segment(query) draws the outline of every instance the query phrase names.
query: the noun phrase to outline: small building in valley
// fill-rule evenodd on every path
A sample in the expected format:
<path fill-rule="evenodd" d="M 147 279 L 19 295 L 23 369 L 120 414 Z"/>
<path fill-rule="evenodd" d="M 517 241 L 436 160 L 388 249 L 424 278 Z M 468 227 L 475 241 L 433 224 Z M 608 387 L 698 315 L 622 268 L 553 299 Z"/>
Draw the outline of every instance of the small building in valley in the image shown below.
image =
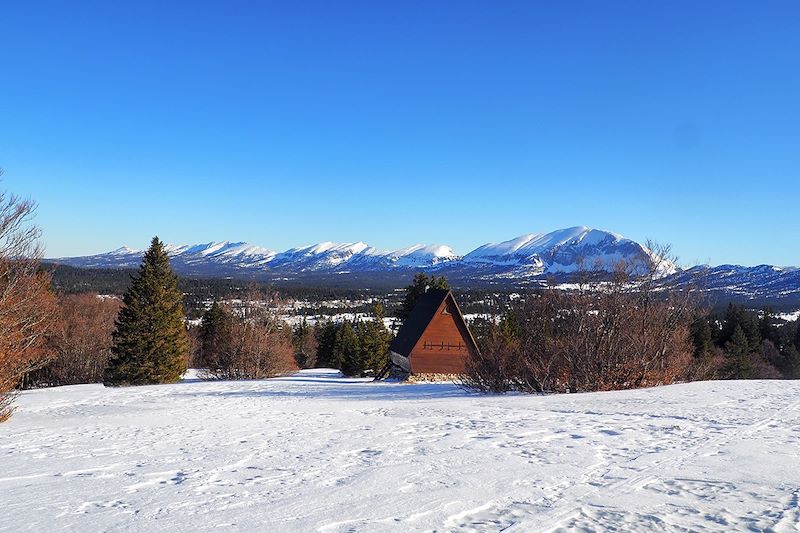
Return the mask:
<path fill-rule="evenodd" d="M 412 375 L 451 375 L 464 373 L 466 361 L 470 353 L 477 353 L 478 348 L 451 291 L 443 289 L 430 289 L 421 296 L 390 346 L 390 356 L 392 363 Z"/>

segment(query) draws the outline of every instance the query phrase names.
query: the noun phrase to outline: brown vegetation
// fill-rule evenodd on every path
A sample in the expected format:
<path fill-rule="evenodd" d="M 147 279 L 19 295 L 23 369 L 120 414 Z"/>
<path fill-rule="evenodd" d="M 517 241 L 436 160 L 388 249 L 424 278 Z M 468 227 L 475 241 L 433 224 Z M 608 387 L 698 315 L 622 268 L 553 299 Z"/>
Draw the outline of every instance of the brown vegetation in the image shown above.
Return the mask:
<path fill-rule="evenodd" d="M 649 263 L 643 275 L 641 265 L 619 265 L 612 279 L 600 284 L 589 284 L 586 280 L 593 278 L 587 273 L 580 273 L 575 290 L 563 290 L 551 287 L 530 295 L 491 329 L 483 344 L 481 352 L 468 359 L 465 385 L 484 391 L 562 392 L 616 390 L 670 383 L 687 377 L 694 354 L 690 330 L 696 311 L 692 292 L 664 290 L 655 284 L 664 263 L 654 260 Z M 661 249 L 658 257 L 665 257 L 667 250 Z"/>
<path fill-rule="evenodd" d="M 214 338 L 214 350 L 207 350 L 202 354 L 208 376 L 217 379 L 263 379 L 287 373 L 297 369 L 291 329 L 277 315 L 276 309 L 279 303 L 276 295 L 264 293 L 255 289 L 247 292 L 240 304 L 225 311 L 228 318 L 223 322 L 224 329 Z"/>
<path fill-rule="evenodd" d="M 35 208 L 34 203 L 0 191 L 0 422 L 8 419 L 13 411 L 12 403 L 15 387 L 26 373 L 38 367 L 47 357 L 46 334 L 55 312 L 55 299 L 50 290 L 49 276 L 38 269 L 42 250 L 38 245 L 39 229 L 29 223 Z"/>
<path fill-rule="evenodd" d="M 104 373 L 110 354 L 115 320 L 121 303 L 117 298 L 103 297 L 93 294 L 66 295 L 59 299 L 59 315 L 51 330 L 48 343 L 52 353 L 51 359 L 40 369 L 26 376 L 25 387 L 53 386 L 103 382 Z"/>

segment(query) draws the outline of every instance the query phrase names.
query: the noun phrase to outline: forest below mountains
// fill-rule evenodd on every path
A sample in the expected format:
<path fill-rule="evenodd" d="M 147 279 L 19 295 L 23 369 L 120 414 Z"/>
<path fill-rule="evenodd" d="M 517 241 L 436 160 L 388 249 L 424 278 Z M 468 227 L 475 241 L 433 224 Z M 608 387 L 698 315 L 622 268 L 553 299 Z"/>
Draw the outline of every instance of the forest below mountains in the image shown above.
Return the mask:
<path fill-rule="evenodd" d="M 300 302 L 294 309 L 296 314 L 313 314 L 334 315 L 345 310 L 352 313 L 369 313 L 372 305 L 371 300 L 378 299 L 385 306 L 388 316 L 394 316 L 394 312 L 401 304 L 402 286 L 379 289 L 371 288 L 349 288 L 295 284 L 278 284 L 261 281 L 212 278 L 196 278 L 178 277 L 178 287 L 184 295 L 184 304 L 188 318 L 199 318 L 209 305 L 216 300 L 236 298 L 255 288 L 262 291 L 277 291 L 282 299 Z M 45 264 L 45 268 L 50 272 L 54 289 L 61 294 L 74 294 L 91 293 L 122 296 L 138 269 L 109 269 L 79 268 L 65 265 Z M 507 309 L 510 298 L 517 291 L 454 287 L 462 312 L 469 314 L 497 314 Z M 303 307 L 301 302 L 308 302 L 309 306 Z"/>
<path fill-rule="evenodd" d="M 380 298 L 389 316 L 393 316 L 393 310 L 398 304 L 398 290 L 411 282 L 413 275 L 398 285 L 397 280 L 382 280 L 376 285 L 369 284 L 360 286 L 356 283 L 344 283 L 338 286 L 325 283 L 309 283 L 298 280 L 287 282 L 262 281 L 247 279 L 189 277 L 178 276 L 178 285 L 183 294 L 187 313 L 190 318 L 198 318 L 210 301 L 233 297 L 245 293 L 249 288 L 256 287 L 261 289 L 278 291 L 284 299 L 306 301 L 317 304 L 304 310 L 309 314 L 335 314 L 342 307 L 330 306 L 330 302 L 341 301 L 364 301 L 364 305 L 348 308 L 354 312 L 367 313 L 370 308 L 369 299 Z M 131 277 L 137 269 L 93 268 L 83 268 L 44 262 L 44 268 L 50 272 L 54 289 L 63 294 L 94 293 L 112 295 L 122 295 L 130 283 Z M 498 286 L 491 287 L 463 285 L 449 279 L 463 312 L 467 314 L 499 314 L 508 309 L 511 300 L 515 295 L 544 288 L 546 283 L 512 287 Z M 800 301 L 785 300 L 777 302 L 761 298 L 751 299 L 744 296 L 726 295 L 716 291 L 708 291 L 702 305 L 713 311 L 723 312 L 731 302 L 749 309 L 756 310 L 768 307 L 777 312 L 792 312 L 800 309 Z M 569 277 L 558 281 L 568 282 L 573 280 Z"/>

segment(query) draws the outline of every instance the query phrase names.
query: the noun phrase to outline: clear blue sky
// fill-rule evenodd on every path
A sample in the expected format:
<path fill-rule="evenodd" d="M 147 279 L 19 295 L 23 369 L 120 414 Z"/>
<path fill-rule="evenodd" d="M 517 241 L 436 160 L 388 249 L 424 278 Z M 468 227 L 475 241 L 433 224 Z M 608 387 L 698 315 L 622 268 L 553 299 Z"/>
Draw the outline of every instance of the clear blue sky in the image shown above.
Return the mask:
<path fill-rule="evenodd" d="M 48 257 L 108 251 L 123 244 L 143 248 L 154 234 L 178 244 L 239 239 L 278 250 L 319 241 L 364 241 L 386 249 L 420 242 L 450 244 L 460 254 L 486 242 L 578 224 L 611 230 L 638 240 L 651 238 L 670 243 L 684 262 L 800 265 L 800 2 L 671 1 L 667 2 L 443 2 L 176 2 L 36 2 L 5 2 L 0 10 L 0 164 L 6 171 L 4 186 L 38 201 Z"/>

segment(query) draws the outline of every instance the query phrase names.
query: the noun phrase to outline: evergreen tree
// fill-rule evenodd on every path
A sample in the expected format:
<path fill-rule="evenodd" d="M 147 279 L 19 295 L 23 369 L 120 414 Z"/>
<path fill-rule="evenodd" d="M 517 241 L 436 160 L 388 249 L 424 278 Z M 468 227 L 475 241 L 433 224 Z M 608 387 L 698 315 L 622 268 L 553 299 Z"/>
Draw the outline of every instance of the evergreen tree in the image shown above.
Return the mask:
<path fill-rule="evenodd" d="M 708 357 L 713 348 L 713 343 L 712 330 L 709 321 L 709 317 L 705 316 L 699 316 L 693 323 L 691 328 L 692 342 L 693 340 L 695 358 L 702 360 Z"/>
<path fill-rule="evenodd" d="M 800 379 L 800 351 L 795 345 L 788 345 L 783 354 L 783 362 L 781 366 L 781 370 L 785 378 L 790 379 Z"/>
<path fill-rule="evenodd" d="M 374 320 L 369 320 L 359 323 L 359 335 L 361 351 L 364 362 L 363 364 L 366 370 L 371 370 L 375 373 L 379 372 L 389 361 L 388 353 L 391 336 L 383 321 L 384 315 L 384 310 L 383 305 L 379 303 L 375 303 L 373 307 Z"/>
<path fill-rule="evenodd" d="M 762 313 L 758 323 L 759 333 L 761 340 L 766 340 L 771 341 L 775 346 L 780 345 L 779 333 L 779 329 L 777 326 L 777 319 L 774 310 L 768 306 L 762 309 Z"/>
<path fill-rule="evenodd" d="M 334 361 L 334 349 L 336 342 L 336 325 L 331 321 L 327 321 L 318 324 L 315 333 L 317 342 L 316 361 L 316 367 L 322 367 L 339 368 L 337 362 Z"/>
<path fill-rule="evenodd" d="M 795 328 L 796 330 L 794 342 L 795 347 L 799 352 L 800 350 L 800 318 L 798 318 L 798 319 L 795 323 Z"/>
<path fill-rule="evenodd" d="M 333 354 L 333 360 L 335 367 L 340 369 L 344 375 L 351 376 L 357 376 L 362 375 L 365 369 L 364 359 L 362 355 L 359 338 L 352 324 L 346 320 L 338 326 L 336 330 L 335 343 Z"/>
<path fill-rule="evenodd" d="M 119 313 L 113 335 L 112 355 L 103 380 L 106 385 L 138 385 L 177 382 L 187 368 L 188 340 L 184 319 L 184 311 L 181 292 L 177 289 L 177 277 L 171 269 L 168 256 L 161 241 L 154 236 L 137 275 L 133 277 L 131 284 L 123 298 L 123 305 Z"/>
<path fill-rule="evenodd" d="M 505 312 L 501 317 L 497 326 L 497 334 L 508 343 L 520 337 L 520 326 L 516 315 L 511 312 Z"/>
<path fill-rule="evenodd" d="M 231 316 L 226 310 L 215 301 L 212 305 L 203 315 L 201 324 L 199 337 L 200 347 L 199 359 L 202 365 L 207 366 L 210 362 L 215 360 L 219 357 L 221 353 L 229 348 L 231 332 Z"/>
<path fill-rule="evenodd" d="M 725 350 L 728 361 L 727 368 L 727 372 L 732 379 L 748 379 L 752 377 L 755 371 L 755 367 L 749 342 L 745 333 L 742 327 L 737 324 L 731 339 L 726 345 Z"/>
<path fill-rule="evenodd" d="M 747 312 L 743 306 L 732 303 L 730 303 L 727 308 L 719 340 L 721 346 L 725 346 L 733 340 L 734 334 L 737 327 L 741 329 L 748 341 L 750 351 L 758 351 L 762 339 L 759 331 L 758 322 L 753 313 Z"/>
<path fill-rule="evenodd" d="M 308 324 L 304 316 L 302 320 L 298 325 L 293 328 L 292 335 L 292 342 L 295 352 L 295 356 L 297 363 L 300 368 L 310 368 L 315 366 L 318 346 L 315 334 L 315 328 Z"/>
<path fill-rule="evenodd" d="M 416 304 L 419 297 L 429 289 L 450 289 L 447 279 L 443 276 L 438 277 L 434 276 L 429 277 L 424 273 L 419 273 L 415 275 L 411 284 L 405 288 L 405 295 L 404 300 L 400 308 L 396 314 L 401 321 L 405 321 L 408 317 Z"/>

